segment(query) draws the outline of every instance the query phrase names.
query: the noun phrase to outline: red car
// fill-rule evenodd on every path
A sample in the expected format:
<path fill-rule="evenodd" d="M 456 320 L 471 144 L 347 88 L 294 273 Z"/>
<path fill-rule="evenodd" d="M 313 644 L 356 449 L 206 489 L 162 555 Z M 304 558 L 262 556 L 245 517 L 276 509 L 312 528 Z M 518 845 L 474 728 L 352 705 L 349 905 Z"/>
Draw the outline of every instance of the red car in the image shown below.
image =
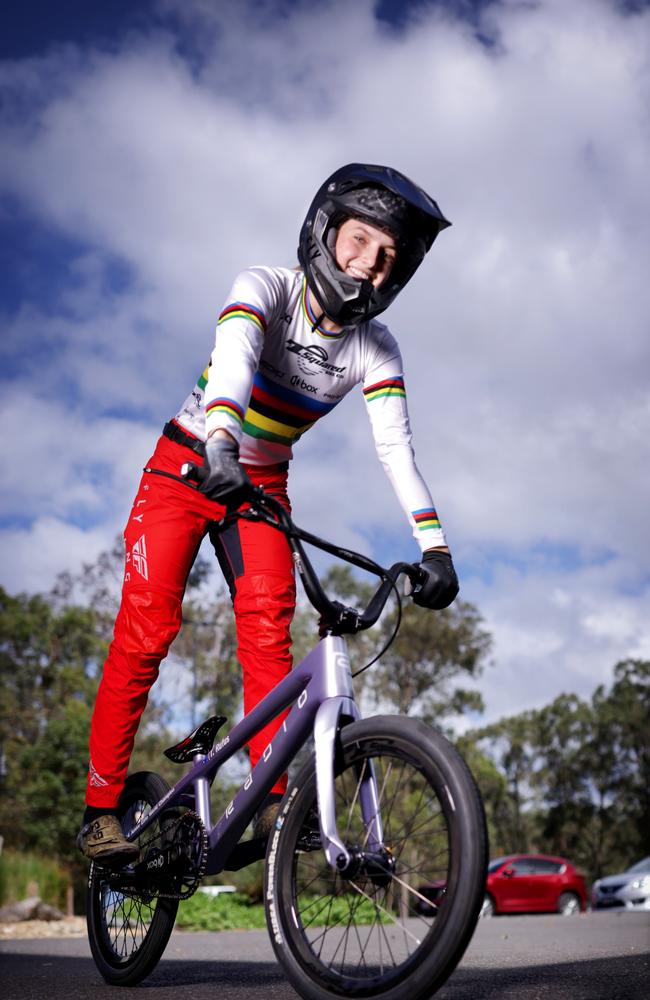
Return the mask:
<path fill-rule="evenodd" d="M 586 911 L 587 901 L 585 878 L 564 858 L 535 854 L 515 854 L 494 859 L 489 864 L 482 916 L 505 913 L 542 912 L 553 912 L 568 916 Z"/>

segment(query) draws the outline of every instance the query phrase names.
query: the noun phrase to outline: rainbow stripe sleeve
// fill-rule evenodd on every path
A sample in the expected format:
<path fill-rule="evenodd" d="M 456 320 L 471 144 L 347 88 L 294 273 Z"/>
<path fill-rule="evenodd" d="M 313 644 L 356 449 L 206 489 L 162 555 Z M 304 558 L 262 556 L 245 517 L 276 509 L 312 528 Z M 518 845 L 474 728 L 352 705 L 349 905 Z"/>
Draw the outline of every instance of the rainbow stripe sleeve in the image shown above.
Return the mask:
<path fill-rule="evenodd" d="M 363 395 L 367 402 L 371 402 L 380 398 L 391 397 L 405 398 L 406 395 L 403 376 L 394 378 L 386 379 L 372 385 L 368 386 L 363 389 Z"/>
<path fill-rule="evenodd" d="M 412 511 L 411 513 L 416 525 L 418 531 L 425 531 L 431 529 L 440 529 L 441 525 L 435 508 L 425 508 L 420 510 Z"/>
<path fill-rule="evenodd" d="M 205 408 L 206 417 L 216 413 L 222 413 L 234 418 L 241 426 L 244 421 L 244 412 L 242 408 L 236 401 L 226 397 L 220 397 L 206 403 Z"/>
<path fill-rule="evenodd" d="M 266 318 L 259 308 L 247 303 L 241 302 L 232 302 L 221 313 L 218 320 L 217 327 L 227 321 L 234 319 L 243 319 L 251 321 L 264 333 L 267 326 Z"/>

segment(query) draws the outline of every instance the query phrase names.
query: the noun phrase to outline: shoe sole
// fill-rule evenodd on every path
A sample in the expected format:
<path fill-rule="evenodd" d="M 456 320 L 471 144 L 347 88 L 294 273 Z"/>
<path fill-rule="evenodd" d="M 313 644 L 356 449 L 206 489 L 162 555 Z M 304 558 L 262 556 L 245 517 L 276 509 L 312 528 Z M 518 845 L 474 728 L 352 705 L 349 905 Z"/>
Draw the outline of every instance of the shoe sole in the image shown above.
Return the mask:
<path fill-rule="evenodd" d="M 89 860 L 103 866 L 116 867 L 123 867 L 135 861 L 139 855 L 139 851 L 129 851 L 122 849 L 116 849 L 84 856 Z"/>

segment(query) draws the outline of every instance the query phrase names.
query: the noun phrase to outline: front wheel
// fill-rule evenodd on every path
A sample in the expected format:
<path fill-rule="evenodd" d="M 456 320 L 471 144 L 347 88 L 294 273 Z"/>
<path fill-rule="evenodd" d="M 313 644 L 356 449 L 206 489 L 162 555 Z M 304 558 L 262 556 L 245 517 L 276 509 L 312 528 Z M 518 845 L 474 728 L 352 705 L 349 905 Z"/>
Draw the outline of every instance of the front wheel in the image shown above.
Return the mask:
<path fill-rule="evenodd" d="M 87 894 L 87 921 L 89 941 L 94 960 L 104 979 L 112 985 L 129 986 L 137 984 L 151 972 L 161 957 L 173 928 L 179 903 L 178 899 L 161 898 L 139 890 L 135 884 L 130 887 L 124 879 L 93 862 L 91 866 Z M 157 774 L 150 772 L 141 772 L 128 776 L 119 805 L 119 817 L 127 830 L 145 816 L 169 789 L 169 785 Z M 157 821 L 143 833 L 142 841 L 147 841 L 155 834 L 159 825 Z"/>
<path fill-rule="evenodd" d="M 346 726 L 341 732 L 335 782 L 338 832 L 348 847 L 363 853 L 369 835 L 361 814 L 359 789 L 371 766 L 374 770 L 384 833 L 385 866 L 378 865 L 377 854 L 346 879 L 328 865 L 319 841 L 314 764 L 311 760 L 301 771 L 286 794 L 267 852 L 266 877 L 267 918 L 274 950 L 294 988 L 308 1000 L 347 997 L 420 1000 L 440 987 L 458 964 L 473 933 L 484 899 L 488 837 L 479 792 L 462 758 L 444 737 L 419 721 L 395 717 L 376 717 Z"/>

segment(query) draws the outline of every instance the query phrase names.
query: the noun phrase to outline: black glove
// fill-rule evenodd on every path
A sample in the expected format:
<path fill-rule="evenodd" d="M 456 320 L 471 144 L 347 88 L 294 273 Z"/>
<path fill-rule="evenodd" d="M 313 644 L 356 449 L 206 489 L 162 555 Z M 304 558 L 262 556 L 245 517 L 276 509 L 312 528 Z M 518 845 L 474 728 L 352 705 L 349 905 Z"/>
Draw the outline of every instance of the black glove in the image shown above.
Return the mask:
<path fill-rule="evenodd" d="M 439 551 L 431 550 L 424 553 L 423 560 L 417 565 L 424 579 L 413 587 L 412 595 L 414 602 L 420 606 L 435 610 L 440 610 L 449 606 L 455 599 L 459 591 L 459 584 L 450 553 Z"/>
<path fill-rule="evenodd" d="M 214 434 L 205 444 L 205 470 L 199 486 L 200 491 L 210 498 L 232 506 L 238 506 L 245 501 L 253 486 L 246 472 L 239 461 L 239 446 L 233 438 Z"/>

